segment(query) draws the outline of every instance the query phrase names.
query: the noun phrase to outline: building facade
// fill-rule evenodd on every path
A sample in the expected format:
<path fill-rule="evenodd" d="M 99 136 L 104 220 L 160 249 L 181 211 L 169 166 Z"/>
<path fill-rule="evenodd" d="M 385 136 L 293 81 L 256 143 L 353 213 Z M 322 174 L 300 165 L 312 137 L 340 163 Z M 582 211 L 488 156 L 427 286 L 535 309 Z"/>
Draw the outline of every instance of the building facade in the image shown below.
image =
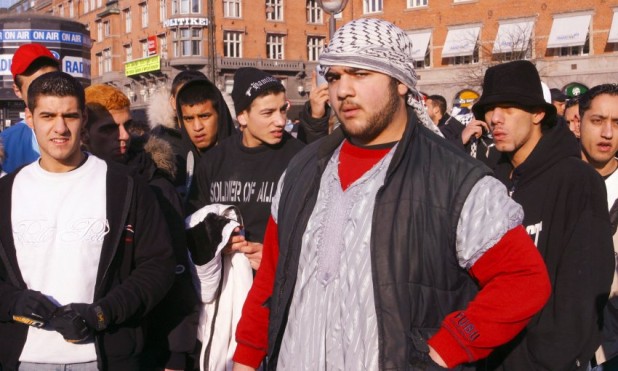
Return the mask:
<path fill-rule="evenodd" d="M 126 92 L 136 107 L 145 107 L 151 94 L 159 88 L 167 86 L 178 72 L 185 69 L 200 69 L 228 96 L 231 92 L 233 75 L 238 67 L 251 66 L 265 70 L 280 78 L 286 87 L 292 104 L 297 110 L 308 97 L 309 83 L 321 49 L 328 40 L 328 15 L 323 12 L 317 0 L 102 0 L 24 0 L 9 9 L 10 13 L 33 12 L 46 13 L 79 21 L 88 26 L 92 40 L 92 81 L 113 84 Z M 551 87 L 558 87 L 572 96 L 601 82 L 617 82 L 618 76 L 618 0 L 522 0 L 518 1 L 490 0 L 350 0 L 342 13 L 336 16 L 338 27 L 348 20 L 364 17 L 376 17 L 389 20 L 408 32 L 414 44 L 420 91 L 429 94 L 442 94 L 455 106 L 466 105 L 478 95 L 484 71 L 491 65 L 509 60 L 526 58 L 536 63 L 543 80 Z"/>

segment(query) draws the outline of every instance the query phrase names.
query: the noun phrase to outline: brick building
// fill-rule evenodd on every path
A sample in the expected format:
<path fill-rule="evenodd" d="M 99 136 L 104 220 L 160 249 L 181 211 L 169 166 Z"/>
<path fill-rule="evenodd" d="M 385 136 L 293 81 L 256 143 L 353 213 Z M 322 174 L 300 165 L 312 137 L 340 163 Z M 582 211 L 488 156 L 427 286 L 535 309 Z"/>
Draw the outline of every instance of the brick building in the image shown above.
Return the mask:
<path fill-rule="evenodd" d="M 314 69 L 320 49 L 328 38 L 328 15 L 321 10 L 317 0 L 96 0 L 23 0 L 10 7 L 9 12 L 34 11 L 72 18 L 88 25 L 92 39 L 92 82 L 111 83 L 125 90 L 137 107 L 145 105 L 150 94 L 160 87 L 166 86 L 179 71 L 187 68 L 200 69 L 225 92 L 231 93 L 233 72 L 241 66 L 253 66 L 266 70 L 283 80 L 291 101 L 296 108 L 306 100 L 310 74 Z M 526 58 L 535 62 L 543 79 L 551 87 L 558 87 L 573 95 L 601 82 L 617 82 L 618 73 L 618 0 L 523 0 L 516 2 L 499 0 L 350 0 L 337 21 L 338 26 L 347 20 L 368 16 L 387 19 L 408 32 L 414 43 L 421 91 L 431 94 L 442 94 L 455 106 L 478 95 L 482 75 L 489 65 L 507 60 Z"/>

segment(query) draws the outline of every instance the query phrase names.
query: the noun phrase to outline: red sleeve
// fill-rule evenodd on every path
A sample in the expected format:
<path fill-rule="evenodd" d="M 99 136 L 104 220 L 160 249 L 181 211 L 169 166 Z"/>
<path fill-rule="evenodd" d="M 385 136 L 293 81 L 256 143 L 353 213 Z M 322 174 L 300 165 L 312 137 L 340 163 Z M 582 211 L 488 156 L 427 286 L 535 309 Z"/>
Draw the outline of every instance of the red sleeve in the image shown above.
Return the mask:
<path fill-rule="evenodd" d="M 257 272 L 250 290 L 244 304 L 241 317 L 237 326 L 236 335 L 237 347 L 233 358 L 234 362 L 257 368 L 264 358 L 267 352 L 269 309 L 264 304 L 272 295 L 279 251 L 278 238 L 278 227 L 271 215 L 268 222 L 264 239 L 261 264 Z"/>
<path fill-rule="evenodd" d="M 536 247 L 522 226 L 518 226 L 505 234 L 498 243 L 488 250 L 470 269 L 470 273 L 478 282 L 481 289 L 465 310 L 452 313 L 445 318 L 440 329 L 428 342 L 436 351 L 450 368 L 462 363 L 470 362 L 487 357 L 493 349 L 507 342 L 517 335 L 527 324 L 532 317 L 543 307 L 549 298 L 551 287 L 545 264 Z"/>

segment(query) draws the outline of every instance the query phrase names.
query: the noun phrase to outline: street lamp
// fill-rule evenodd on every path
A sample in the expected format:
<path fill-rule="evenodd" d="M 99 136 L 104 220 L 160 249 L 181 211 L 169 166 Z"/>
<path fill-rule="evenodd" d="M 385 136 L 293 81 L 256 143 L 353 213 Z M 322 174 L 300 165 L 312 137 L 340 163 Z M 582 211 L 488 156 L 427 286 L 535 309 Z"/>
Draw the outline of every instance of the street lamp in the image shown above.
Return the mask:
<path fill-rule="evenodd" d="M 334 16 L 339 13 L 343 11 L 348 1 L 349 0 L 318 0 L 321 7 L 324 11 L 330 15 L 329 22 L 329 39 L 333 39 L 332 38 L 335 32 L 336 25 Z"/>

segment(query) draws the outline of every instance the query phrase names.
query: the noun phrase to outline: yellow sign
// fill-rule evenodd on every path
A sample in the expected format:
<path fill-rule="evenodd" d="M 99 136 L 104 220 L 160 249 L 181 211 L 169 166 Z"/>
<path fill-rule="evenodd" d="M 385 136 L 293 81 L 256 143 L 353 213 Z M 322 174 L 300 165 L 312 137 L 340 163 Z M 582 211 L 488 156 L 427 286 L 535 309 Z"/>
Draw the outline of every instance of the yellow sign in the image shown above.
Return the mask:
<path fill-rule="evenodd" d="M 160 60 L 160 56 L 154 56 L 132 61 L 125 63 L 125 76 L 130 76 L 139 74 L 147 72 L 159 71 L 161 67 Z"/>

